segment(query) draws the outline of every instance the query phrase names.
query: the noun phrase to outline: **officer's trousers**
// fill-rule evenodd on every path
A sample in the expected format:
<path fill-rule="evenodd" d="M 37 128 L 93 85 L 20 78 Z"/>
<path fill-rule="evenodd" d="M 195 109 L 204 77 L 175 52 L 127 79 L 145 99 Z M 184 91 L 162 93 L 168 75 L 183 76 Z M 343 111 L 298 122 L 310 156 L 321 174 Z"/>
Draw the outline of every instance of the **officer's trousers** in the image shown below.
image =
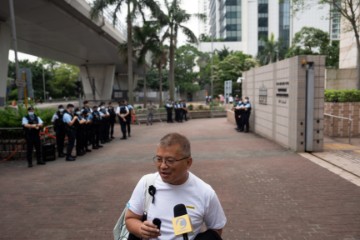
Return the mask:
<path fill-rule="evenodd" d="M 75 144 L 76 134 L 76 130 L 72 128 L 68 128 L 66 131 L 66 132 L 68 139 L 67 151 L 66 155 L 67 157 L 71 157 L 71 154 Z"/>
<path fill-rule="evenodd" d="M 27 158 L 28 164 L 32 164 L 32 159 L 33 149 L 34 147 L 36 151 L 36 155 L 37 161 L 38 163 L 42 161 L 41 158 L 41 151 L 40 136 L 37 134 L 39 133 L 31 133 L 26 136 L 27 150 Z"/>

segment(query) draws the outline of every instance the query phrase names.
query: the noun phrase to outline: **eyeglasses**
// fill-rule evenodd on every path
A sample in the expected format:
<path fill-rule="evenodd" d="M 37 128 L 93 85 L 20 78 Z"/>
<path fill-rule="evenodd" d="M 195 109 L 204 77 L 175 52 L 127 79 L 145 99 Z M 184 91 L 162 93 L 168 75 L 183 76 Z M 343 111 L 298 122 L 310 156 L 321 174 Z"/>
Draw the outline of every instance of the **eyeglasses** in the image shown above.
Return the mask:
<path fill-rule="evenodd" d="M 171 158 L 163 158 L 158 156 L 154 156 L 153 158 L 153 162 L 156 164 L 160 165 L 164 162 L 167 166 L 173 166 L 175 163 L 176 162 L 184 160 L 190 158 L 190 156 L 185 157 L 180 159 L 176 159 L 169 157 Z"/>

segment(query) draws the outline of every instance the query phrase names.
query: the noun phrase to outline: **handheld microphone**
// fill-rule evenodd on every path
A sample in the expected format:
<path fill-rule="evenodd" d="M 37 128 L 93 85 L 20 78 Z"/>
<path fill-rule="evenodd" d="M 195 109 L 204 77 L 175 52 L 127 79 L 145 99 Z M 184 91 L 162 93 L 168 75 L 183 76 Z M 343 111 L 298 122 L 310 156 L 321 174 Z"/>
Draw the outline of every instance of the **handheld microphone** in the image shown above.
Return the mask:
<path fill-rule="evenodd" d="M 160 230 L 161 226 L 161 220 L 157 218 L 156 218 L 154 219 L 153 220 L 153 224 L 156 225 L 159 230 Z"/>
<path fill-rule="evenodd" d="M 182 234 L 184 240 L 188 240 L 188 234 L 186 233 L 189 233 L 193 231 L 189 215 L 188 216 L 186 208 L 184 204 L 179 204 L 174 207 L 174 217 L 172 221 L 173 225 L 174 232 L 176 236 L 180 235 Z"/>

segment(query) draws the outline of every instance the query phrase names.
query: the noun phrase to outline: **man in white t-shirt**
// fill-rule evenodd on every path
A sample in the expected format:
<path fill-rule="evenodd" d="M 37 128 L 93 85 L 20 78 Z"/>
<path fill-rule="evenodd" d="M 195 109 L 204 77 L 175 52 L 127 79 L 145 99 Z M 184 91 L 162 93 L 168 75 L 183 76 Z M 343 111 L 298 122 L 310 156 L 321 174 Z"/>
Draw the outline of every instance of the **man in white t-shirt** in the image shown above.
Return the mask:
<path fill-rule="evenodd" d="M 183 239 L 182 235 L 176 237 L 172 225 L 172 220 L 174 217 L 174 206 L 181 204 L 185 204 L 193 228 L 193 232 L 188 234 L 189 240 L 194 239 L 201 231 L 203 224 L 209 231 L 216 232 L 220 237 L 226 222 L 226 218 L 219 200 L 213 188 L 189 171 L 192 164 L 192 160 L 189 140 L 184 136 L 177 133 L 169 133 L 161 139 L 157 149 L 156 155 L 153 159 L 158 172 L 153 174 L 156 191 L 153 201 L 148 208 L 147 217 L 147 221 L 142 222 L 142 217 L 144 212 L 145 190 L 146 180 L 148 176 L 141 179 L 135 188 L 128 205 L 128 209 L 126 215 L 126 226 L 130 233 L 140 238 L 147 239 L 178 240 Z M 156 218 L 161 219 L 161 226 L 160 230 L 151 222 Z"/>

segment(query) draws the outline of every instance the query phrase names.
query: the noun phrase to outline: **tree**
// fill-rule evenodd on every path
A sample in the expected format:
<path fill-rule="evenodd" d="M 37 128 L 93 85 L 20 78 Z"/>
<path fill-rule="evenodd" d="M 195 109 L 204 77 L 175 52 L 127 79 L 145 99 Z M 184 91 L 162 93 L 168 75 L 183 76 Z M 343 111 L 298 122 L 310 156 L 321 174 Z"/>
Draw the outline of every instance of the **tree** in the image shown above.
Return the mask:
<path fill-rule="evenodd" d="M 251 68 L 256 66 L 257 64 L 256 60 L 252 58 L 252 56 L 239 51 L 236 51 L 226 57 L 222 62 L 218 58 L 214 58 L 214 72 L 215 90 L 216 94 L 223 93 L 224 81 L 229 80 L 235 81 L 240 77 L 241 77 L 243 72 L 248 70 Z"/>
<path fill-rule="evenodd" d="M 58 64 L 54 67 L 52 79 L 49 83 L 50 91 L 53 97 L 57 98 L 68 97 L 73 97 L 71 96 L 77 97 L 76 90 L 76 82 L 78 81 L 79 73 L 79 68 L 76 66 L 60 63 L 62 64 Z"/>
<path fill-rule="evenodd" d="M 318 55 L 318 54 L 326 56 L 326 67 L 337 67 L 339 60 L 339 41 L 334 41 L 330 42 L 329 34 L 319 29 L 310 27 L 303 27 L 300 31 L 296 33 L 291 47 L 288 51 L 286 55 L 288 57 L 299 55 Z"/>
<path fill-rule="evenodd" d="M 278 59 L 281 46 L 281 44 L 277 41 L 276 41 L 273 33 L 272 32 L 269 38 L 262 39 L 262 40 L 264 44 L 262 48 L 259 51 L 257 58 L 262 66 L 273 62 L 276 62 Z"/>
<path fill-rule="evenodd" d="M 133 58 L 132 52 L 133 47 L 132 34 L 133 29 L 132 26 L 134 17 L 137 12 L 140 12 L 144 17 L 143 9 L 146 7 L 150 9 L 152 13 L 156 16 L 160 13 L 160 8 L 154 0 L 95 0 L 91 9 L 91 18 L 95 19 L 99 17 L 102 12 L 109 7 L 114 9 L 112 12 L 113 24 L 115 25 L 118 19 L 118 13 L 125 2 L 127 5 L 127 40 L 127 55 L 128 77 L 128 99 L 130 104 L 133 104 L 133 66 L 132 62 Z"/>
<path fill-rule="evenodd" d="M 175 56 L 175 73 L 177 80 L 177 84 L 180 89 L 183 93 L 191 94 L 201 89 L 197 81 L 198 73 L 193 71 L 193 70 L 196 65 L 196 60 L 199 56 L 199 51 L 193 46 L 188 44 L 180 47 L 176 49 Z"/>
<path fill-rule="evenodd" d="M 170 3 L 166 0 L 165 1 L 165 5 L 167 12 L 166 17 L 167 29 L 164 36 L 169 39 L 169 78 L 168 76 L 169 84 L 169 89 L 170 99 L 174 100 L 175 87 L 174 74 L 175 66 L 174 68 L 175 51 L 177 47 L 177 38 L 180 31 L 184 33 L 190 43 L 196 43 L 197 39 L 194 33 L 188 28 L 184 24 L 189 21 L 192 16 L 196 16 L 204 20 L 204 15 L 193 15 L 186 13 L 186 11 L 180 8 L 180 4 L 181 0 L 174 0 Z"/>
<path fill-rule="evenodd" d="M 329 4 L 333 8 L 332 11 L 340 13 L 345 26 L 344 31 L 348 32 L 352 32 L 354 35 L 357 48 L 357 56 L 356 63 L 357 77 L 358 81 L 357 84 L 357 88 L 360 89 L 360 23 L 359 25 L 360 19 L 360 0 L 315 0 L 321 4 Z M 293 4 L 295 11 L 300 9 L 304 9 L 312 4 L 307 0 L 293 0 Z"/>
<path fill-rule="evenodd" d="M 311 27 L 303 27 L 300 31 L 296 33 L 292 42 L 292 45 L 289 50 L 287 54 L 288 57 L 298 55 L 302 55 L 311 54 L 309 55 L 318 54 L 324 54 L 326 51 L 330 43 L 329 34 L 319 29 Z"/>

